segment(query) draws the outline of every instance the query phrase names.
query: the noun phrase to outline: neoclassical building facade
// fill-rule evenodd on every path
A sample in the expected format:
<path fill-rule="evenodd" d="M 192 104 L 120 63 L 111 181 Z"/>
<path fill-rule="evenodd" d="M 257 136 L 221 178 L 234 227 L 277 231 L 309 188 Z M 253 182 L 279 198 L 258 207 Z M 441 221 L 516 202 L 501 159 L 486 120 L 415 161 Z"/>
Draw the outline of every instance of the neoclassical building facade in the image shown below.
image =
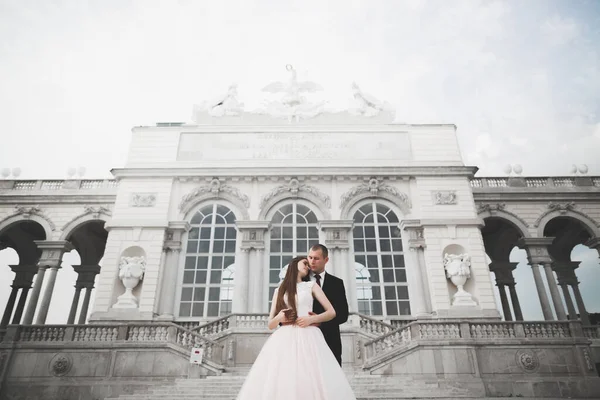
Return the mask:
<path fill-rule="evenodd" d="M 250 366 L 267 334 L 264 324 L 271 297 L 292 257 L 306 253 L 312 244 L 323 243 L 331 250 L 327 270 L 344 280 L 352 316 L 343 329 L 345 369 L 377 375 L 445 375 L 458 382 L 468 374 L 473 393 L 499 394 L 514 393 L 514 373 L 535 373 L 523 394 L 538 395 L 535 379 L 550 386 L 576 381 L 578 395 L 596 394 L 599 330 L 591 325 L 576 275 L 578 262 L 570 260 L 571 249 L 580 244 L 600 249 L 600 178 L 584 176 L 475 178 L 477 168 L 463 164 L 454 125 L 412 125 L 393 123 L 393 116 L 383 109 L 374 113 L 363 104 L 362 112 L 315 113 L 263 114 L 237 112 L 228 100 L 208 110 L 196 110 L 194 123 L 166 123 L 134 128 L 126 165 L 112 170 L 114 180 L 0 180 L 0 248 L 11 247 L 20 256 L 13 283 L 2 283 L 11 292 L 0 325 L 0 382 L 14 394 L 36 373 L 32 372 L 40 361 L 51 365 L 39 382 L 49 382 L 62 372 L 55 370 L 57 353 L 46 342 L 59 340 L 72 349 L 61 365 L 77 365 L 84 352 L 77 343 L 86 342 L 89 360 L 115 365 L 126 344 L 153 342 L 152 351 L 170 360 L 179 372 L 151 372 L 150 377 L 189 376 L 186 353 L 197 346 L 206 350 L 201 376 Z M 81 258 L 71 306 L 63 326 L 44 326 L 64 253 L 76 248 Z M 526 250 L 545 321 L 524 322 L 513 274 L 516 264 L 508 258 L 514 246 Z M 112 367 L 91 377 L 123 377 Z M 506 352 L 519 353 L 508 360 L 497 362 Z M 499 288 L 501 304 L 496 304 L 494 286 Z M 94 308 L 86 321 L 92 296 Z M 82 383 L 78 387 L 93 387 L 93 383 Z"/>

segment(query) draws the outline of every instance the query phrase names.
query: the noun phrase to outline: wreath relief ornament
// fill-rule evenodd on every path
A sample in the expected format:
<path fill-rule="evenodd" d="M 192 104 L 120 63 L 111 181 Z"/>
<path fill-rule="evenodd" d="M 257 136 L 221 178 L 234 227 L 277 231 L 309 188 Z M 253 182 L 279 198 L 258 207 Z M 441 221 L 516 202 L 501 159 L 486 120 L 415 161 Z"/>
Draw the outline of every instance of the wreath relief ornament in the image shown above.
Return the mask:
<path fill-rule="evenodd" d="M 57 353 L 51 360 L 49 364 L 49 369 L 51 374 L 55 376 L 63 376 L 67 374 L 71 370 L 73 363 L 70 357 L 66 354 L 62 353 Z"/>

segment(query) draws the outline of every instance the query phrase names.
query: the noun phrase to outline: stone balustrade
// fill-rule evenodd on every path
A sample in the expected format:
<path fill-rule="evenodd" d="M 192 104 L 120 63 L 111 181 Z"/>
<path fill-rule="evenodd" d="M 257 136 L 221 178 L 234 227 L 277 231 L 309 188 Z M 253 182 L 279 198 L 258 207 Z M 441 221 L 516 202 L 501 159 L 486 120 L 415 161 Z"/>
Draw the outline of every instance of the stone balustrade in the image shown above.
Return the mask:
<path fill-rule="evenodd" d="M 39 191 L 86 190 L 106 190 L 115 191 L 118 185 L 118 181 L 111 179 L 81 180 L 79 179 L 71 179 L 67 180 L 0 180 L 0 190 L 9 190 L 13 192 L 20 191 L 28 192 Z"/>
<path fill-rule="evenodd" d="M 205 337 L 209 337 L 213 338 L 222 336 L 231 329 L 268 329 L 268 314 L 260 313 L 258 314 L 248 313 L 242 314 L 232 314 L 193 328 L 191 329 L 194 331 Z"/>
<path fill-rule="evenodd" d="M 583 332 L 585 337 L 589 339 L 600 339 L 600 325 L 595 325 L 597 326 L 589 326 L 583 327 Z"/>
<path fill-rule="evenodd" d="M 471 179 L 471 187 L 475 189 L 492 189 L 516 187 L 535 188 L 567 188 L 593 186 L 594 187 L 600 187 L 600 177 L 596 176 L 566 176 L 544 177 L 489 177 L 475 178 Z M 72 190 L 87 190 L 116 189 L 118 185 L 118 181 L 111 179 L 69 179 L 67 180 L 0 180 L 0 190 L 21 191 L 49 191 Z"/>
<path fill-rule="evenodd" d="M 172 344 L 189 353 L 192 348 L 204 348 L 204 357 L 219 364 L 223 353 L 223 345 L 184 327 L 171 323 L 130 323 L 128 324 L 111 324 L 69 325 L 11 325 L 7 329 L 0 331 L 0 344 L 17 343 L 37 343 L 44 344 L 56 342 L 63 343 L 85 342 L 89 343 L 102 342 L 118 342 L 130 344 L 135 343 L 143 344 L 154 343 Z"/>
<path fill-rule="evenodd" d="M 364 343 L 366 354 L 365 364 L 371 363 L 397 348 L 419 343 L 429 343 L 453 341 L 488 341 L 492 344 L 498 341 L 514 341 L 518 343 L 524 340 L 535 341 L 543 341 L 571 339 L 579 339 L 583 342 L 597 338 L 600 333 L 600 327 L 582 327 L 580 321 L 559 322 L 555 321 L 529 322 L 518 321 L 514 322 L 480 322 L 458 321 L 419 321 L 389 332 L 372 340 Z"/>
<path fill-rule="evenodd" d="M 491 189 L 519 187 L 523 188 L 555 188 L 559 189 L 591 186 L 596 187 L 600 187 L 600 177 L 593 176 L 578 176 L 566 177 L 495 177 L 475 178 L 471 179 L 470 184 L 473 189 Z"/>
<path fill-rule="evenodd" d="M 405 325 L 404 324 L 400 326 L 394 326 L 393 323 L 387 323 L 377 319 L 362 314 L 356 313 L 350 313 L 350 315 L 355 315 L 358 317 L 359 325 L 360 330 L 364 333 L 371 336 L 380 336 L 388 333 Z"/>

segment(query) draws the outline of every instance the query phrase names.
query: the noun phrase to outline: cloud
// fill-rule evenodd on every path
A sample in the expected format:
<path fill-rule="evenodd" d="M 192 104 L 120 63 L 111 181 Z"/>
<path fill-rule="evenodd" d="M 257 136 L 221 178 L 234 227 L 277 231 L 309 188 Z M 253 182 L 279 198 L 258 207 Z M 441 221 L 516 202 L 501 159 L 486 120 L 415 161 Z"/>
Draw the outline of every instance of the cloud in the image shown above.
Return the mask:
<path fill-rule="evenodd" d="M 543 22 L 540 28 L 540 30 L 550 44 L 553 45 L 559 46 L 567 44 L 571 42 L 579 36 L 580 32 L 579 24 L 571 18 L 566 18 L 556 15 L 554 15 Z"/>

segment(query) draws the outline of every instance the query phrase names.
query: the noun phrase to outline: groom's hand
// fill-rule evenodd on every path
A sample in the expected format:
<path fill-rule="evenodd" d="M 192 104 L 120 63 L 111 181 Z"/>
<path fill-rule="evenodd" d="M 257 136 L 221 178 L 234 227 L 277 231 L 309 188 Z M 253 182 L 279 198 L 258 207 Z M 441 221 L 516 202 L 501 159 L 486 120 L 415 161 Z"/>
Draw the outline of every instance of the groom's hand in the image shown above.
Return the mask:
<path fill-rule="evenodd" d="M 309 311 L 309 316 L 318 315 L 314 313 L 315 312 Z M 313 323 L 315 324 L 311 324 L 311 326 L 315 326 L 316 327 L 320 326 L 320 323 Z"/>

